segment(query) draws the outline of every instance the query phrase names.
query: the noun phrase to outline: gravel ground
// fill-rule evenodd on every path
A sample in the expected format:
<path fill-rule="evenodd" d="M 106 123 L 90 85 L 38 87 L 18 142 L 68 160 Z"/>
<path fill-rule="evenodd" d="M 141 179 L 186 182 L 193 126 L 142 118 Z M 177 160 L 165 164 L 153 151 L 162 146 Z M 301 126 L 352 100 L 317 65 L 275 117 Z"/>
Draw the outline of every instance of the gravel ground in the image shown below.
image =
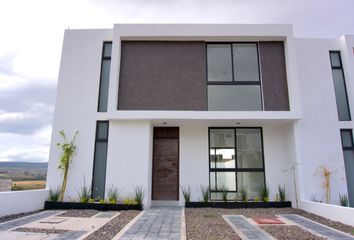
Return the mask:
<path fill-rule="evenodd" d="M 63 213 L 58 215 L 60 217 L 73 217 L 88 218 L 93 216 L 101 212 L 102 211 L 92 210 L 67 210 L 67 211 Z"/>
<path fill-rule="evenodd" d="M 18 228 L 13 230 L 13 231 L 22 232 L 41 233 L 50 234 L 61 234 L 66 232 L 69 230 L 57 229 L 47 229 L 31 228 Z"/>
<path fill-rule="evenodd" d="M 241 239 L 222 218 L 221 215 L 234 215 L 238 214 L 243 215 L 248 218 L 252 218 L 256 217 L 261 218 L 266 218 L 275 217 L 275 215 L 280 214 L 289 213 L 298 214 L 323 224 L 344 232 L 354 235 L 354 227 L 353 227 L 329 220 L 319 216 L 302 211 L 303 210 L 297 211 L 296 209 L 290 208 L 246 209 L 232 209 L 210 208 L 185 208 L 186 221 L 187 239 L 191 240 L 202 239 L 210 240 L 219 239 L 223 239 L 227 240 L 232 239 Z M 277 228 L 275 231 L 283 232 L 288 230 L 287 229 Z M 321 238 L 304 238 L 307 239 L 323 239 Z M 292 238 L 294 239 L 302 239 L 301 237 L 299 238 Z M 283 238 L 286 239 L 292 239 L 290 238 Z M 294 231 L 290 229 L 289 231 Z"/>
<path fill-rule="evenodd" d="M 42 211 L 34 211 L 32 212 L 22 213 L 18 214 L 14 214 L 1 217 L 0 218 L 0 223 L 16 219 L 27 216 L 41 212 Z"/>
<path fill-rule="evenodd" d="M 323 238 L 315 235 L 309 232 L 304 230 L 301 228 L 297 226 L 278 226 L 280 225 L 275 226 L 271 226 L 267 225 L 269 226 L 261 226 L 262 229 L 269 233 L 277 239 L 280 240 L 291 240 L 295 239 L 308 240 L 324 240 L 327 238 Z"/>
<path fill-rule="evenodd" d="M 86 238 L 84 239 L 87 240 L 109 240 L 119 233 L 120 230 L 124 228 L 125 225 L 129 223 L 132 219 L 140 213 L 140 211 L 134 210 L 129 210 L 125 211 L 121 211 L 121 213 L 116 217 L 107 223 L 102 227 L 96 231 Z"/>

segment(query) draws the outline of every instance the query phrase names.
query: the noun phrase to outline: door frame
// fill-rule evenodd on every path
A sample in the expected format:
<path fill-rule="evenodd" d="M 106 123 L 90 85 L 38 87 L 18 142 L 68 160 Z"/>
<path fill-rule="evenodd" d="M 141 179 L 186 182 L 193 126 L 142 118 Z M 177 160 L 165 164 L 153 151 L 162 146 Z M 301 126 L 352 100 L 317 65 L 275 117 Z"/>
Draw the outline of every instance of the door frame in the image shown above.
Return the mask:
<path fill-rule="evenodd" d="M 152 170 L 151 177 L 151 200 L 154 201 L 179 201 L 180 199 L 180 130 L 179 126 L 165 126 L 167 127 L 161 126 L 155 126 L 153 127 L 152 148 L 152 167 L 151 172 Z M 178 162 L 177 167 L 178 165 L 177 174 L 177 190 L 176 188 L 177 192 L 176 200 L 158 200 L 154 199 L 154 163 L 155 165 L 154 156 L 154 143 L 155 139 L 177 139 L 177 150 Z M 155 137 L 155 128 L 177 128 L 178 130 L 178 136 L 176 137 Z"/>

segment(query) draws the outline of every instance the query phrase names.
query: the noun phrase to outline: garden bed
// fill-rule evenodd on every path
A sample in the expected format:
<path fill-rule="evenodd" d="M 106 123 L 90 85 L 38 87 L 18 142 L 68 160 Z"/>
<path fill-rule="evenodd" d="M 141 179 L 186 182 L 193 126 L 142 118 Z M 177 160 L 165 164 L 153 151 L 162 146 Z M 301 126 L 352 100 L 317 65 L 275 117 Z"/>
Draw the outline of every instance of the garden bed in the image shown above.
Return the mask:
<path fill-rule="evenodd" d="M 118 204 L 102 203 L 91 203 L 71 202 L 57 202 L 45 201 L 44 208 L 45 210 L 62 209 L 90 209 L 102 211 L 112 211 L 131 210 L 142 210 L 142 205 Z"/>
<path fill-rule="evenodd" d="M 236 208 L 286 208 L 291 207 L 291 201 L 287 201 L 283 202 L 186 202 L 185 205 L 186 208 L 231 208 L 229 209 Z"/>

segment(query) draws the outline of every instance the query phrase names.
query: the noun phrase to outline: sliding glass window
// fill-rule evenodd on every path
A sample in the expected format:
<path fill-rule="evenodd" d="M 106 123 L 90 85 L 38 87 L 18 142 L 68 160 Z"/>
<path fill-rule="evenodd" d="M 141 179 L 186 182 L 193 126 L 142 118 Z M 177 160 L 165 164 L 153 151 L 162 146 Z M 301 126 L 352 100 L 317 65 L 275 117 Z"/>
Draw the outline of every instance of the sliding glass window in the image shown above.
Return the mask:
<path fill-rule="evenodd" d="M 352 129 L 341 129 L 341 136 L 343 152 L 345 168 L 347 184 L 348 191 L 349 205 L 354 208 L 354 155 L 354 143 L 353 138 Z"/>
<path fill-rule="evenodd" d="M 98 112 L 107 112 L 108 98 L 109 83 L 110 69 L 111 60 L 112 44 L 111 42 L 104 42 L 103 47 L 102 55 L 101 70 L 100 80 L 99 91 L 98 108 Z"/>
<path fill-rule="evenodd" d="M 239 196 L 240 189 L 246 188 L 250 198 L 255 198 L 257 195 L 257 189 L 265 184 L 262 135 L 262 131 L 261 128 L 209 128 L 209 144 L 210 178 L 210 183 L 211 199 L 218 200 L 221 198 L 221 192 L 227 191 L 230 199 L 234 199 Z"/>
<path fill-rule="evenodd" d="M 257 111 L 262 110 L 262 106 L 261 89 L 259 69 L 258 51 L 258 47 L 257 43 L 211 43 L 207 45 L 208 88 L 208 110 L 237 111 Z"/>
<path fill-rule="evenodd" d="M 107 158 L 108 135 L 109 127 L 109 121 L 98 121 L 96 125 L 96 138 L 95 143 L 94 162 L 93 167 L 92 190 L 92 198 L 97 199 L 104 199 L 105 193 L 106 166 Z"/>
<path fill-rule="evenodd" d="M 339 51 L 331 51 L 330 54 L 330 58 L 332 71 L 332 75 L 333 77 L 335 94 L 337 107 L 338 117 L 340 121 L 350 121 L 351 119 L 347 93 L 346 85 L 343 68 L 342 63 L 341 56 Z"/>

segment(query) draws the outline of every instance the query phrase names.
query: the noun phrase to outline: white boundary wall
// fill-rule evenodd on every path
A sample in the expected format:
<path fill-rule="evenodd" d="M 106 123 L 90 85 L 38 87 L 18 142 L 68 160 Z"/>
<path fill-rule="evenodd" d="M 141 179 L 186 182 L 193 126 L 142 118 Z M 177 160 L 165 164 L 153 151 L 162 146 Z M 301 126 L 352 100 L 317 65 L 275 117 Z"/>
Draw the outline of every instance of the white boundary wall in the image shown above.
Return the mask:
<path fill-rule="evenodd" d="M 7 192 L 0 192 L 0 217 L 3 216 L 14 214 L 34 211 L 43 209 L 44 203 L 47 199 L 49 194 L 49 189 L 42 189 L 40 190 L 17 191 Z"/>
<path fill-rule="evenodd" d="M 306 211 L 323 217 L 329 219 L 333 221 L 337 221 L 348 225 L 354 226 L 354 208 L 338 206 L 339 205 L 334 205 L 322 203 L 319 203 L 310 201 L 302 200 L 299 204 L 299 208 Z"/>

